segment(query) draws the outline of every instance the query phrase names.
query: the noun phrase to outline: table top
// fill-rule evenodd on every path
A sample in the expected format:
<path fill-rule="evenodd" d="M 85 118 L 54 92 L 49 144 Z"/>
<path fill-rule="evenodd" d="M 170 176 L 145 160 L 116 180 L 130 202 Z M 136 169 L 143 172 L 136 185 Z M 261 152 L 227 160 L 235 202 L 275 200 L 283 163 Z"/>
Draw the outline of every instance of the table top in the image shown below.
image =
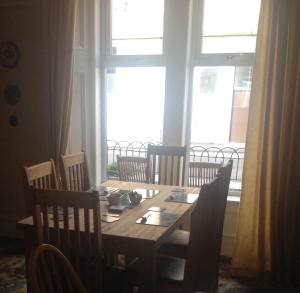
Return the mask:
<path fill-rule="evenodd" d="M 157 242 L 157 243 L 163 241 L 179 224 L 183 217 L 191 212 L 193 207 L 193 204 L 170 202 L 165 201 L 172 192 L 173 186 L 160 185 L 140 183 L 130 182 L 126 182 L 109 180 L 102 184 L 103 186 L 112 187 L 117 187 L 126 190 L 132 190 L 137 188 L 154 189 L 159 190 L 159 193 L 151 199 L 146 199 L 134 208 L 124 210 L 120 216 L 120 220 L 111 223 L 101 222 L 102 236 L 114 236 L 122 238 L 135 238 Z M 165 209 L 164 212 L 178 214 L 180 218 L 168 227 L 139 224 L 136 223 L 137 219 L 147 213 L 148 209 L 153 206 L 157 206 Z M 32 228 L 33 224 L 33 217 L 27 217 L 17 223 L 17 227 L 21 229 Z M 106 201 L 100 201 L 101 209 L 101 214 L 107 213 L 107 208 Z M 184 187 L 186 192 L 199 194 L 199 188 L 194 188 Z"/>

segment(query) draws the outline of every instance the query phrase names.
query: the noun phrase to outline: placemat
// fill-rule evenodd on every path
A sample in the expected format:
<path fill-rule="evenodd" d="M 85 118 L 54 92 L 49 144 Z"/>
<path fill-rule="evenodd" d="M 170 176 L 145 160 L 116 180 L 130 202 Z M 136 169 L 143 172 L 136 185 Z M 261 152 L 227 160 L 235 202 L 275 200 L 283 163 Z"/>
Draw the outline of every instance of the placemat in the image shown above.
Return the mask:
<path fill-rule="evenodd" d="M 169 226 L 172 224 L 178 219 L 179 215 L 177 214 L 170 213 L 158 212 L 149 211 L 142 217 L 137 220 L 136 223 L 141 224 L 149 225 L 162 226 L 168 227 Z"/>
<path fill-rule="evenodd" d="M 151 189 L 134 189 L 133 191 L 138 193 L 141 194 L 143 199 L 147 199 L 152 198 L 158 194 L 159 192 L 159 190 Z"/>
<path fill-rule="evenodd" d="M 174 192 L 165 200 L 168 202 L 185 203 L 191 204 L 195 202 L 198 198 L 199 195 L 197 194 L 190 193 Z"/>

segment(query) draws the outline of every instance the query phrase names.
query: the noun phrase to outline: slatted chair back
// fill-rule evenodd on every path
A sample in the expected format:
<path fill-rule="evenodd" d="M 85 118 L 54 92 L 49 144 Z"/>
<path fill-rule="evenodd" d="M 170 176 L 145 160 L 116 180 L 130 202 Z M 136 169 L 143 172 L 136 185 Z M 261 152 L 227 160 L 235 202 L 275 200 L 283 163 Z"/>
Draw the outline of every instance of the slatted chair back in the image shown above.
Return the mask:
<path fill-rule="evenodd" d="M 218 287 L 218 278 L 219 266 L 222 238 L 225 211 L 232 167 L 232 161 L 230 161 L 223 167 L 221 167 L 215 179 L 208 184 L 204 184 L 201 188 L 198 200 L 191 216 L 191 228 L 184 278 L 184 284 L 187 292 L 193 292 L 197 291 L 212 292 L 216 291 Z"/>
<path fill-rule="evenodd" d="M 80 152 L 75 154 L 61 155 L 61 166 L 62 170 L 61 171 L 63 187 L 64 189 L 72 191 L 85 191 L 90 189 L 90 185 L 89 181 L 88 170 L 85 156 L 84 152 Z"/>
<path fill-rule="evenodd" d="M 58 189 L 58 183 L 54 162 L 51 158 L 49 161 L 28 167 L 24 167 L 28 187 L 32 187 L 40 189 L 48 189 L 52 188 L 54 189 Z"/>
<path fill-rule="evenodd" d="M 189 165 L 189 173 L 188 180 L 189 186 L 194 187 L 200 187 L 205 184 L 209 183 L 217 174 L 219 169 L 222 165 L 218 163 L 200 162 L 190 162 Z"/>
<path fill-rule="evenodd" d="M 185 177 L 185 172 L 186 156 L 187 150 L 186 146 L 181 147 L 171 146 L 167 146 L 153 145 L 149 144 L 147 150 L 147 158 L 148 162 L 147 169 L 147 175 L 149 183 L 165 185 L 182 186 L 184 185 Z"/>
<path fill-rule="evenodd" d="M 57 178 L 55 166 L 54 162 L 51 158 L 50 160 L 39 164 L 28 167 L 24 167 L 24 190 L 26 207 L 27 211 L 27 215 L 32 215 L 33 211 L 33 196 L 32 189 L 59 189 L 59 184 Z"/>
<path fill-rule="evenodd" d="M 119 180 L 123 181 L 136 182 L 144 182 L 144 184 L 147 180 L 146 171 L 147 173 L 147 159 L 145 158 L 140 157 L 122 156 L 117 156 L 118 173 L 119 179 Z"/>
<path fill-rule="evenodd" d="M 29 280 L 31 291 L 33 293 L 53 293 L 57 292 L 80 293 L 87 293 L 87 291 L 84 287 L 78 275 L 69 261 L 56 247 L 48 244 L 43 244 L 35 248 L 29 259 L 28 272 Z"/>
<path fill-rule="evenodd" d="M 35 202 L 34 223 L 36 227 L 38 245 L 44 243 L 52 244 L 61 250 L 69 259 L 79 274 L 89 292 L 94 292 L 100 288 L 101 264 L 102 253 L 101 252 L 101 230 L 100 207 L 99 195 L 97 191 L 87 192 L 44 190 L 35 190 Z"/>

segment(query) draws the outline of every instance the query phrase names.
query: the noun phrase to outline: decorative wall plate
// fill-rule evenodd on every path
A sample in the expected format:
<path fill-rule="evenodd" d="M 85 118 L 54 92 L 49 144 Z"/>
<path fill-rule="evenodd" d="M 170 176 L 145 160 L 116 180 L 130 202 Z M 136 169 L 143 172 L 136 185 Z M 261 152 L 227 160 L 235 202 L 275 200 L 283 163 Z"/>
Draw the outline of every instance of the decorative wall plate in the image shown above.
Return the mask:
<path fill-rule="evenodd" d="M 7 68 L 12 68 L 16 66 L 18 62 L 20 57 L 20 53 L 18 47 L 12 42 L 6 41 L 8 42 L 0 42 L 0 66 Z"/>
<path fill-rule="evenodd" d="M 4 97 L 7 103 L 11 105 L 14 105 L 18 103 L 21 97 L 21 93 L 20 89 L 17 86 L 12 84 L 9 84 L 5 87 L 4 92 Z"/>

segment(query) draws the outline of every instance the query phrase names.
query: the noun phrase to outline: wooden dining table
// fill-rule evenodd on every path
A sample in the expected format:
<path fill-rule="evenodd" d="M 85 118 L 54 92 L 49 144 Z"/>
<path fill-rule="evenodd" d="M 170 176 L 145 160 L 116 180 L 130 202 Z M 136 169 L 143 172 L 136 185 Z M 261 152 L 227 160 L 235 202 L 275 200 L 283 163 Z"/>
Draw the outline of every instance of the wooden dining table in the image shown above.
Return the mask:
<path fill-rule="evenodd" d="M 102 221 L 101 225 L 102 231 L 102 246 L 105 253 L 130 255 L 138 258 L 139 262 L 140 290 L 143 292 L 155 292 L 156 288 L 156 261 L 158 249 L 172 232 L 179 227 L 189 216 L 193 208 L 194 204 L 172 202 L 166 201 L 174 189 L 174 186 L 160 185 L 109 180 L 102 184 L 103 186 L 117 188 L 124 190 L 133 190 L 138 188 L 159 190 L 159 193 L 152 198 L 143 200 L 142 202 L 133 208 L 124 210 L 120 215 L 120 220 L 110 223 Z M 163 226 L 140 224 L 135 222 L 147 213 L 149 208 L 154 206 L 165 209 L 164 212 L 178 215 L 177 219 L 168 226 Z M 26 260 L 28 260 L 30 253 L 36 244 L 35 235 L 32 217 L 27 217 L 17 223 L 17 228 L 24 231 L 25 251 Z M 107 201 L 100 201 L 102 215 L 107 213 Z M 199 188 L 194 188 L 184 187 L 185 192 L 199 194 Z"/>

